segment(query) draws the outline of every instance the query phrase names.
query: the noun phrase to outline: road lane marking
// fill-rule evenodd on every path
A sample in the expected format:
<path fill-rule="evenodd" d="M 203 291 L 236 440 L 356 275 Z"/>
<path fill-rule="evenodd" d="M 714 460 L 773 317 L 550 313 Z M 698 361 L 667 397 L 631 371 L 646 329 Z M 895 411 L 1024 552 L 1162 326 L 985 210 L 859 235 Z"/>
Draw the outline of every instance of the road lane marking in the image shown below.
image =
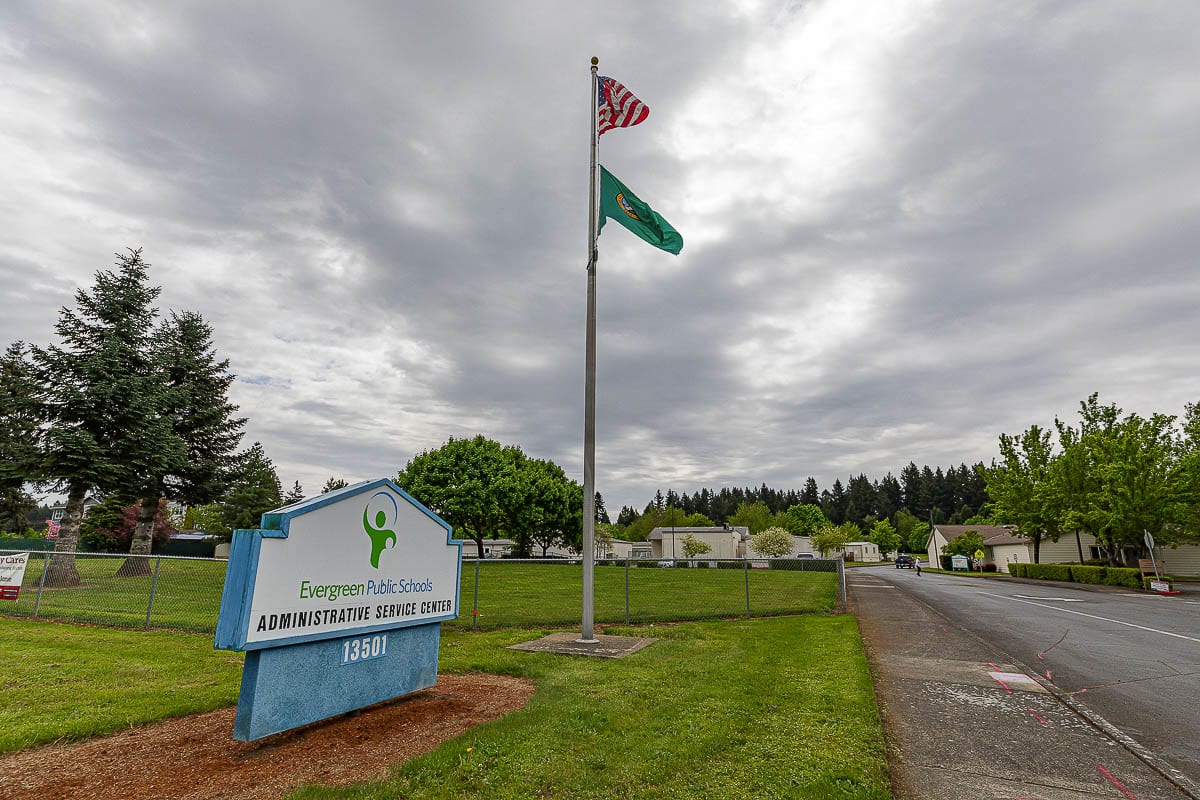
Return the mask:
<path fill-rule="evenodd" d="M 1086 602 L 1082 599 L 1051 597 L 1018 595 L 1014 595 L 1011 597 L 1032 600 L 1039 600 L 1061 602 Z"/>
<path fill-rule="evenodd" d="M 1018 598 L 1014 596 L 995 595 L 985 592 L 978 592 L 979 594 L 1000 599 L 1008 599 L 1044 608 L 1077 615 L 1143 630 L 1189 641 L 1200 643 L 1200 638 L 1193 637 L 1114 619 L 1044 604 Z"/>

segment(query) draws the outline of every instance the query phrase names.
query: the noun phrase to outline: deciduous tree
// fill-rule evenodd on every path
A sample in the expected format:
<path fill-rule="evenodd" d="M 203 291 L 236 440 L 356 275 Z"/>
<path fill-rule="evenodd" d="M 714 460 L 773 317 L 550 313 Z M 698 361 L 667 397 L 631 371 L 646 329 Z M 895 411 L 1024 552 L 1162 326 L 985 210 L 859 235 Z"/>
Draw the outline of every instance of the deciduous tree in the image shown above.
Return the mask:
<path fill-rule="evenodd" d="M 778 527 L 771 527 L 751 535 L 749 548 L 761 556 L 768 558 L 784 558 L 791 553 L 793 546 L 793 538 L 791 532 L 784 528 Z"/>
<path fill-rule="evenodd" d="M 681 548 L 685 557 L 689 559 L 711 552 L 712 548 L 710 544 L 702 540 L 688 532 L 680 541 Z"/>
<path fill-rule="evenodd" d="M 898 552 L 902 544 L 901 538 L 892 524 L 886 519 L 882 519 L 875 522 L 870 533 L 870 541 L 878 546 L 881 554 L 886 559 L 890 553 Z"/>
<path fill-rule="evenodd" d="M 398 485 L 452 526 L 457 536 L 471 538 L 476 543 L 478 555 L 483 555 L 483 540 L 498 538 L 504 528 L 505 518 L 501 504 L 500 488 L 515 468 L 515 458 L 502 445 L 481 435 L 468 439 L 450 439 L 439 448 L 423 452 L 413 458 L 397 476 Z"/>

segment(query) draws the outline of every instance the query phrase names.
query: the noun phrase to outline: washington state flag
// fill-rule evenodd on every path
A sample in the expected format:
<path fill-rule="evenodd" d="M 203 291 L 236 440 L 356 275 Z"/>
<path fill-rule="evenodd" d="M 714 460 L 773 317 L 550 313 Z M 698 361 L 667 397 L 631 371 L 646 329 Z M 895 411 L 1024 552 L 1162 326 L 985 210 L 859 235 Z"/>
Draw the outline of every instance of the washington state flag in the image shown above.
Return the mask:
<path fill-rule="evenodd" d="M 635 195 L 601 165 L 600 230 L 604 227 L 606 217 L 614 219 L 644 241 L 673 254 L 679 254 L 683 245 L 682 237 L 665 219 Z"/>

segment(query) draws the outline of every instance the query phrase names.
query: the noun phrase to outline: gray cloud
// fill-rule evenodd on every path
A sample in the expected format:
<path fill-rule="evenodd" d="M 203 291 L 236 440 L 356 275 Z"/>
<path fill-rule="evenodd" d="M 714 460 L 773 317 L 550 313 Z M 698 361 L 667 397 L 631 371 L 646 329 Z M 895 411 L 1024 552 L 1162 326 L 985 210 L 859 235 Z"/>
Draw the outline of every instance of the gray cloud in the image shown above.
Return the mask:
<path fill-rule="evenodd" d="M 611 224 L 601 239 L 597 481 L 611 508 L 643 504 L 659 486 L 777 485 L 899 470 L 907 461 L 946 465 L 992 458 L 997 434 L 1068 415 L 1090 391 L 1133 410 L 1176 412 L 1195 399 L 1197 278 L 1200 101 L 1192 36 L 1200 11 L 1182 0 L 1152 16 L 1117 2 L 1090 3 L 1084 12 L 1035 1 L 945 7 L 817 2 L 782 9 L 634 2 L 582 10 L 560 4 L 318 3 L 123 5 L 11 4 L 0 10 L 1 159 L 14 167 L 0 206 L 1 337 L 46 342 L 58 308 L 122 247 L 144 245 L 164 307 L 198 309 L 214 326 L 217 345 L 241 377 L 231 391 L 284 478 L 315 490 L 331 473 L 354 479 L 393 473 L 418 451 L 480 431 L 581 473 L 588 56 L 653 107 L 645 125 L 602 137 L 601 160 L 682 231 L 687 245 L 677 260 L 649 248 Z"/>

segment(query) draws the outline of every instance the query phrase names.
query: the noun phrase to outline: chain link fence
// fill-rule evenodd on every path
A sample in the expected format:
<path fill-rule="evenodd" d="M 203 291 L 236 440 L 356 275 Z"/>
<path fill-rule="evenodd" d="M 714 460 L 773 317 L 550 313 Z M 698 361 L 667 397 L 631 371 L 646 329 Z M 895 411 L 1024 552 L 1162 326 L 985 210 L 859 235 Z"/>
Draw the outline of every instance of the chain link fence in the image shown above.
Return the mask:
<path fill-rule="evenodd" d="M 48 551 L 29 553 L 21 588 L 15 601 L 0 601 L 0 614 L 132 628 L 158 628 L 202 632 L 214 632 L 226 570 L 226 561 L 222 560 L 159 555 L 137 556 L 91 553 L 57 554 Z M 1 556 L 15 551 L 0 551 Z"/>
<path fill-rule="evenodd" d="M 641 623 L 827 612 L 845 606 L 844 563 L 839 559 L 621 559 L 597 561 L 594 573 L 593 615 L 595 623 Z M 483 628 L 579 624 L 582 616 L 582 567 L 578 561 L 549 560 L 489 559 L 464 561 L 459 619 L 449 624 L 459 627 Z"/>
<path fill-rule="evenodd" d="M 601 624 L 627 624 L 828 612 L 845 606 L 845 569 L 841 559 L 719 559 L 667 560 L 623 559 L 597 561 L 594 573 L 594 621 Z M 15 600 L 0 600 L 0 614 L 122 627 L 214 632 L 227 564 L 224 560 L 154 555 L 146 556 L 76 553 L 67 560 L 50 552 L 30 552 L 20 592 Z M 462 561 L 459 619 L 445 624 L 469 629 L 578 625 L 582 616 L 582 563 L 560 559 L 488 559 Z"/>

